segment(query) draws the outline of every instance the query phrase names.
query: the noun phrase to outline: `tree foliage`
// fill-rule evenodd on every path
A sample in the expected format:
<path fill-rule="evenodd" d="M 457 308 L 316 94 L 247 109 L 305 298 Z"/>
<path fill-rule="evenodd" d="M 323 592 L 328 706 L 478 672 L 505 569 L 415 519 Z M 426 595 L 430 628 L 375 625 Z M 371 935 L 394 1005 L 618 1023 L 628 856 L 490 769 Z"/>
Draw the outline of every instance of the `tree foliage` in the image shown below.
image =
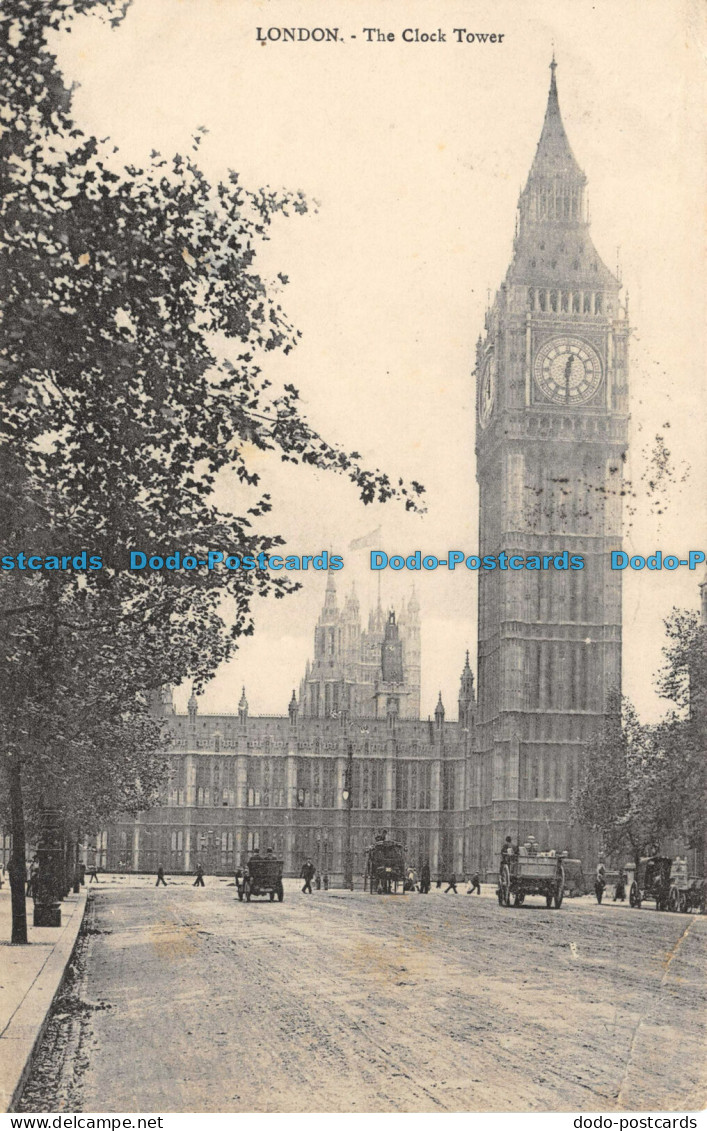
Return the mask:
<path fill-rule="evenodd" d="M 616 858 L 625 852 L 636 858 L 674 840 L 693 848 L 703 843 L 705 806 L 706 660 L 706 631 L 695 612 L 675 609 L 665 623 L 667 638 L 663 651 L 663 665 L 657 679 L 658 692 L 670 702 L 672 707 L 658 725 L 641 724 L 630 701 L 615 699 L 605 725 L 595 741 L 587 746 L 581 782 L 572 802 L 574 818 L 600 832 L 605 851 Z"/>
<path fill-rule="evenodd" d="M 284 462 L 306 464 L 348 476 L 364 503 L 396 498 L 416 510 L 423 488 L 365 468 L 357 454 L 328 443 L 306 422 L 295 386 L 273 389 L 264 369 L 271 351 L 290 352 L 299 338 L 278 301 L 285 277 L 276 285 L 260 275 L 255 256 L 276 215 L 295 216 L 308 208 L 302 194 L 245 188 L 234 171 L 214 184 L 199 167 L 200 130 L 187 153 L 167 159 L 155 152 L 144 168 L 126 164 L 109 141 L 86 135 L 72 116 L 71 100 L 47 37 L 70 33 L 73 19 L 89 13 L 118 27 L 130 5 L 96 0 L 17 0 L 0 17 L 0 271 L 5 299 L 0 331 L 0 470 L 4 471 L 3 551 L 74 555 L 84 549 L 103 557 L 104 570 L 4 573 L 0 601 L 0 683 L 5 766 L 16 786 L 38 781 L 37 796 L 49 793 L 81 821 L 98 820 L 117 808 L 147 805 L 164 771 L 162 739 L 148 708 L 152 690 L 191 677 L 200 687 L 253 627 L 251 608 L 255 595 L 283 597 L 297 584 L 267 570 L 126 572 L 130 549 L 164 555 L 181 546 L 200 559 L 215 548 L 242 557 L 268 553 L 283 540 L 264 527 L 272 502 L 249 463 L 252 451 L 276 451 Z M 214 490 L 217 476 L 229 476 L 245 501 L 238 515 L 218 505 Z"/>
<path fill-rule="evenodd" d="M 593 741 L 587 745 L 579 786 L 572 799 L 572 816 L 574 820 L 587 825 L 600 834 L 604 852 L 616 859 L 625 853 L 637 860 L 651 836 L 649 811 L 645 790 L 647 766 L 650 759 L 646 730 L 641 725 L 632 704 L 624 697 L 615 694 L 611 697 L 605 724 Z"/>

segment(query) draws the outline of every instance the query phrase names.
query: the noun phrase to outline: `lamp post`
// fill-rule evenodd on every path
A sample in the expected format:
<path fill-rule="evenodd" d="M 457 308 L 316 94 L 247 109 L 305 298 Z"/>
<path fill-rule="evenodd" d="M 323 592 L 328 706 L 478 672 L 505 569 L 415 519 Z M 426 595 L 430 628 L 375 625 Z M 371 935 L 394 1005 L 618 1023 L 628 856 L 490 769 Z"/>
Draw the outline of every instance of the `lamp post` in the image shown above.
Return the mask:
<path fill-rule="evenodd" d="M 353 800 L 352 796 L 353 774 L 353 742 L 349 740 L 347 746 L 347 760 L 342 797 L 346 805 L 346 826 L 344 886 L 353 892 L 352 827 L 352 814 Z"/>

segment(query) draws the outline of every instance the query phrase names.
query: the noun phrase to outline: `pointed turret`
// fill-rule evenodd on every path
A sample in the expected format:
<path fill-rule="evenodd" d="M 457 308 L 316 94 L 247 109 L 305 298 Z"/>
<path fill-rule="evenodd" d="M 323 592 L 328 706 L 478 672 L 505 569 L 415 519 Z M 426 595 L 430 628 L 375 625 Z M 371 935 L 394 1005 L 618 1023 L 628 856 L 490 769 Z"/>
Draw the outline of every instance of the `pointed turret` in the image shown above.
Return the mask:
<path fill-rule="evenodd" d="M 348 623 L 353 623 L 358 624 L 360 617 L 360 607 L 354 584 L 353 583 L 351 589 L 345 600 L 343 615 L 344 620 Z"/>
<path fill-rule="evenodd" d="M 239 701 L 238 708 L 239 721 L 244 725 L 246 724 L 248 713 L 248 703 L 245 692 L 245 688 L 243 685 L 241 697 Z"/>
<path fill-rule="evenodd" d="M 461 678 L 461 690 L 463 694 L 473 694 L 474 679 L 470 664 L 470 654 L 467 648 L 465 656 L 465 662 Z"/>
<path fill-rule="evenodd" d="M 295 691 L 293 688 L 291 699 L 288 706 L 288 713 L 291 725 L 295 726 L 297 722 L 298 710 L 298 704 Z"/>
<path fill-rule="evenodd" d="M 331 624 L 338 620 L 338 609 L 336 583 L 334 573 L 329 569 L 327 575 L 327 579 L 323 609 L 320 615 L 319 624 Z"/>
<path fill-rule="evenodd" d="M 475 713 L 475 701 L 474 678 L 470 663 L 469 651 L 467 650 L 464 668 L 461 675 L 458 705 L 459 710 L 458 717 L 460 726 L 464 729 L 472 729 Z"/>
<path fill-rule="evenodd" d="M 441 727 L 444 722 L 445 716 L 445 709 L 442 701 L 441 690 L 440 690 L 437 703 L 434 714 L 436 726 Z"/>
<path fill-rule="evenodd" d="M 190 722 L 193 726 L 196 721 L 196 717 L 198 709 L 198 703 L 193 687 L 191 693 L 187 706 Z"/>

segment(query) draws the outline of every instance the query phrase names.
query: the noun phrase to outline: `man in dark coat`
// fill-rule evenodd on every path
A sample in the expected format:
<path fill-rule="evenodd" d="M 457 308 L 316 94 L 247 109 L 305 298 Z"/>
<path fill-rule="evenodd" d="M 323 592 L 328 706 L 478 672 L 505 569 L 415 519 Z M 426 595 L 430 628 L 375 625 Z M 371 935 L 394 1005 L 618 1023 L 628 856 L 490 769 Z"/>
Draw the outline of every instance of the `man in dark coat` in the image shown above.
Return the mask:
<path fill-rule="evenodd" d="M 445 890 L 445 894 L 449 893 L 450 890 L 454 892 L 454 894 L 458 894 L 456 883 L 456 877 L 453 872 L 449 878 L 448 886 Z"/>
<path fill-rule="evenodd" d="M 480 879 L 479 872 L 475 871 L 472 875 L 470 881 L 470 886 L 467 894 L 472 894 L 475 892 L 481 895 Z"/>
<path fill-rule="evenodd" d="M 420 892 L 427 895 L 430 891 L 431 883 L 431 875 L 429 861 L 425 861 L 421 869 Z"/>
<path fill-rule="evenodd" d="M 159 864 L 157 871 L 157 878 L 155 887 L 161 885 L 166 886 L 165 876 L 164 869 L 162 864 Z"/>
<path fill-rule="evenodd" d="M 624 869 L 620 869 L 615 889 L 613 900 L 625 901 L 626 895 L 625 889 L 626 885 L 626 873 Z"/>
<path fill-rule="evenodd" d="M 204 869 L 202 864 L 198 862 L 196 869 L 196 877 L 194 882 L 192 886 L 199 886 L 204 887 Z"/>
<path fill-rule="evenodd" d="M 311 882 L 315 874 L 315 868 L 310 859 L 307 859 L 301 870 L 300 878 L 303 878 L 305 881 L 301 892 L 312 894 Z"/>

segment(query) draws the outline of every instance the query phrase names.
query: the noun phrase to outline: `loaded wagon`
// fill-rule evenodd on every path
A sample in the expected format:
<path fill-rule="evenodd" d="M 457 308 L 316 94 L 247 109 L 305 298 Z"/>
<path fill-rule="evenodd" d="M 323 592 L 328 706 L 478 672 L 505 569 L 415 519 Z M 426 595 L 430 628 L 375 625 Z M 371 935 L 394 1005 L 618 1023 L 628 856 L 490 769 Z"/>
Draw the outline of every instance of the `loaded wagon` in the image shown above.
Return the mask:
<path fill-rule="evenodd" d="M 379 838 L 367 849 L 365 880 L 364 885 L 371 893 L 386 894 L 397 893 L 399 883 L 403 885 L 406 877 L 403 846 L 399 843 L 385 839 Z"/>
<path fill-rule="evenodd" d="M 560 908 L 563 900 L 565 883 L 565 876 L 562 858 L 554 853 L 529 853 L 522 847 L 509 852 L 504 852 L 501 859 L 497 893 L 498 901 L 501 906 L 521 906 L 528 895 L 541 895 L 545 897 L 547 907 Z"/>
<path fill-rule="evenodd" d="M 268 896 L 271 902 L 276 899 L 281 903 L 284 898 L 284 891 L 282 878 L 283 872 L 283 861 L 271 856 L 262 857 L 254 856 L 249 861 L 244 871 L 236 876 L 237 893 L 239 901 L 250 901 L 252 897 Z"/>

